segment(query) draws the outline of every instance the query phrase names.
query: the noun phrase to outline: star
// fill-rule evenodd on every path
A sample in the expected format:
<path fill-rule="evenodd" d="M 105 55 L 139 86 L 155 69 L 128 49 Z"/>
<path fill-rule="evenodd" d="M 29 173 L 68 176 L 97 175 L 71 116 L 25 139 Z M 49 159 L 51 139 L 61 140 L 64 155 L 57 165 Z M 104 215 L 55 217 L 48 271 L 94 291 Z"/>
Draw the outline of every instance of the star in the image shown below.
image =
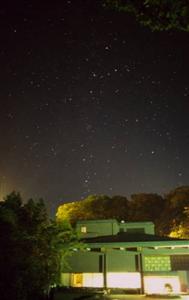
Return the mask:
<path fill-rule="evenodd" d="M 96 1 L 61 1 L 56 4 L 52 3 L 36 14 L 37 7 L 32 3 L 25 1 L 21 8 L 7 9 L 9 4 L 2 3 L 1 12 L 1 47 L 0 52 L 1 66 L 0 70 L 1 84 L 0 94 L 1 108 L 1 121 L 0 174 L 6 176 L 7 188 L 6 193 L 19 189 L 25 199 L 35 197 L 44 198 L 52 215 L 56 206 L 62 201 L 67 202 L 78 200 L 90 194 L 118 194 L 128 197 L 139 192 L 163 194 L 167 193 L 179 184 L 188 185 L 189 167 L 189 132 L 188 104 L 189 86 L 188 77 L 189 55 L 188 36 L 186 32 L 162 32 L 156 33 L 144 29 L 126 14 L 106 10 Z"/>

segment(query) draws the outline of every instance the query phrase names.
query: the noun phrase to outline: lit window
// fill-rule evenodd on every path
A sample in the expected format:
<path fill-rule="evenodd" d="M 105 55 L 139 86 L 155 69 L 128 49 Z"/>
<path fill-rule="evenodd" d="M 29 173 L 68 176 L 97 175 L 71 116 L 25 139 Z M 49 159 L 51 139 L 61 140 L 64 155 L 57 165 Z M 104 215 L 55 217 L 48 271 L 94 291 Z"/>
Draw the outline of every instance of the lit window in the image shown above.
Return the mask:
<path fill-rule="evenodd" d="M 170 271 L 171 269 L 171 264 L 170 257 L 168 256 L 147 256 L 145 257 L 144 258 L 144 270 L 147 271 Z"/>
<path fill-rule="evenodd" d="M 82 226 L 81 229 L 82 234 L 83 233 L 87 233 L 87 227 L 86 226 Z"/>
<path fill-rule="evenodd" d="M 136 289 L 141 288 L 141 280 L 140 273 L 136 272 L 137 273 L 127 272 L 119 272 L 121 273 L 115 272 L 108 272 L 107 275 L 107 286 L 110 288 L 127 288 Z"/>
<path fill-rule="evenodd" d="M 103 286 L 103 274 L 101 273 L 83 273 L 83 287 L 98 287 L 102 288 Z"/>
<path fill-rule="evenodd" d="M 145 293 L 150 294 L 161 294 L 180 293 L 180 286 L 179 277 L 177 276 L 144 276 L 144 279 Z"/>
<path fill-rule="evenodd" d="M 76 287 L 98 287 L 102 288 L 103 286 L 103 274 L 101 273 L 73 273 L 72 276 L 71 286 Z"/>
<path fill-rule="evenodd" d="M 81 273 L 75 273 L 77 274 L 72 274 L 72 286 L 75 287 L 82 287 L 83 283 L 83 274 Z"/>

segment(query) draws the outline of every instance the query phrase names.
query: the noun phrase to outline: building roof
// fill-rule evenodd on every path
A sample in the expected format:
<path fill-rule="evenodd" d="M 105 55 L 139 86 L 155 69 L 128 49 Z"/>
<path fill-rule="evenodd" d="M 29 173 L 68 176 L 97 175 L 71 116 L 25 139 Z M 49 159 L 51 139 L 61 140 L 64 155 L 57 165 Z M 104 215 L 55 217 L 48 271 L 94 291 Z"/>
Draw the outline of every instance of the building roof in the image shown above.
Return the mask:
<path fill-rule="evenodd" d="M 85 237 L 84 242 L 89 243 L 114 243 L 141 242 L 160 241 L 184 241 L 186 240 L 175 238 L 166 237 L 154 235 L 141 233 L 133 233 L 121 232 L 116 235 L 102 236 L 86 238 Z"/>
<path fill-rule="evenodd" d="M 93 223 L 110 223 L 114 222 L 117 223 L 119 222 L 115 219 L 88 219 L 86 220 L 79 220 L 78 219 L 77 224 L 82 224 L 86 223 L 84 224 Z"/>
<path fill-rule="evenodd" d="M 141 221 L 131 222 L 123 220 L 119 221 L 117 219 L 113 219 L 114 218 L 110 219 L 93 219 L 79 220 L 78 219 L 77 224 L 82 224 L 99 223 L 118 223 L 120 224 L 137 226 L 138 224 L 138 226 L 143 225 L 154 225 L 154 223 L 150 221 Z"/>

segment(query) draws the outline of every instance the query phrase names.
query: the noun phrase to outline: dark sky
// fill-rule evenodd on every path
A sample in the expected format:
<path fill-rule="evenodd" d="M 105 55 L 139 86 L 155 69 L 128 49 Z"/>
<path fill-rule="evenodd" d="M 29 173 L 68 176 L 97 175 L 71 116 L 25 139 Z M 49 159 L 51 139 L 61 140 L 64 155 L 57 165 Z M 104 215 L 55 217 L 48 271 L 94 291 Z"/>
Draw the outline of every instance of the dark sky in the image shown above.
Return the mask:
<path fill-rule="evenodd" d="M 103 194 L 128 196 L 133 193 L 144 192 L 165 193 L 180 185 L 188 185 L 189 171 L 189 33 L 179 32 L 153 32 L 137 24 L 134 19 L 123 13 L 106 10 L 100 5 L 101 1 L 88 0 L 48 1 L 37 3 L 30 0 L 12 4 L 8 2 L 0 5 L 0 172 L 0 187 L 1 197 L 14 189 L 21 192 L 24 198 L 44 198 L 52 213 L 60 203 L 80 199 L 90 194 Z"/>

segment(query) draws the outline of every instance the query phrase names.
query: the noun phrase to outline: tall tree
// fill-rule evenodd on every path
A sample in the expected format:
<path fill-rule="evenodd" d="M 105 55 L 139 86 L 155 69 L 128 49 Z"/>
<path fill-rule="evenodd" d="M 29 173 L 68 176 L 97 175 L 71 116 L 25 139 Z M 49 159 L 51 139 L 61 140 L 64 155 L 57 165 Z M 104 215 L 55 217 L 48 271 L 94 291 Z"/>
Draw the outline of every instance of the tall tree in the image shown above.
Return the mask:
<path fill-rule="evenodd" d="M 0 203 L 0 291 L 1 299 L 6 300 L 10 299 L 21 300 L 40 299 L 44 294 L 48 292 L 51 285 L 59 281 L 61 268 L 61 263 L 65 261 L 66 256 L 70 254 L 70 250 L 77 242 L 77 238 L 69 224 L 65 222 L 56 223 L 49 220 L 43 200 L 33 201 L 31 198 L 27 203 L 23 204 L 20 194 L 14 192 L 6 197 L 5 201 Z"/>
<path fill-rule="evenodd" d="M 183 31 L 189 31 L 189 7 L 188 0 L 140 0 L 142 1 L 134 0 L 104 0 L 103 2 L 106 7 L 112 8 L 119 11 L 123 11 L 130 14 L 134 15 L 139 23 L 150 28 L 154 31 L 161 31 L 166 30 L 175 29 Z"/>
<path fill-rule="evenodd" d="M 181 186 L 171 191 L 167 194 L 164 196 L 166 205 L 164 210 L 163 210 L 159 220 L 161 224 L 161 229 L 164 234 L 170 234 L 170 232 L 177 230 L 182 223 L 183 225 L 188 218 L 188 216 L 186 213 L 186 208 L 189 207 L 189 186 Z"/>
<path fill-rule="evenodd" d="M 132 221 L 152 221 L 155 223 L 158 234 L 159 232 L 159 219 L 163 210 L 164 210 L 165 206 L 165 201 L 160 195 L 151 193 L 138 193 L 140 194 L 135 194 L 131 195 L 131 200 L 129 203 L 129 220 Z"/>

